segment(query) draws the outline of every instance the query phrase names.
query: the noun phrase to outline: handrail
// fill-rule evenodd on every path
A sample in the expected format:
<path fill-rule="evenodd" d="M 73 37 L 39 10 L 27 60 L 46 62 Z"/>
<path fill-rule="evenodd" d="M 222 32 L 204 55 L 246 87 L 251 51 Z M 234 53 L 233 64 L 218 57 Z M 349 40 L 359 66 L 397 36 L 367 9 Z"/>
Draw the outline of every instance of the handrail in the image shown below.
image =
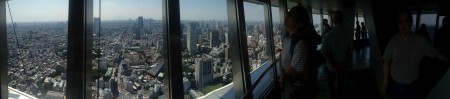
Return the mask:
<path fill-rule="evenodd" d="M 258 77 L 254 84 L 252 84 L 252 85 L 246 92 L 242 98 L 244 99 L 248 99 L 249 95 L 251 95 L 253 92 L 254 88 L 256 88 L 256 87 L 267 72 L 272 68 L 276 69 L 274 70 L 276 71 L 277 68 L 276 67 L 277 61 L 278 63 L 279 59 L 276 59 L 271 65 L 267 67 L 261 75 L 261 76 Z M 276 81 L 278 79 L 277 72 L 275 72 L 274 71 L 274 76 L 272 77 L 275 77 L 274 81 Z"/>

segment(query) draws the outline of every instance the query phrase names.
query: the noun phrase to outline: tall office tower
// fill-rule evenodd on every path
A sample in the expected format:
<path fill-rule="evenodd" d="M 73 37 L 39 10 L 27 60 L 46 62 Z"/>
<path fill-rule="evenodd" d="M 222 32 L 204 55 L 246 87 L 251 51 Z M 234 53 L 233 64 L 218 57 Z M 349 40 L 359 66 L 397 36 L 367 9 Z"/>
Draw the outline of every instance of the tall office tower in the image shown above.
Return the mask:
<path fill-rule="evenodd" d="M 143 28 L 143 24 L 144 26 L 143 22 L 143 18 L 144 17 L 140 16 L 138 18 L 138 26 L 139 28 Z"/>
<path fill-rule="evenodd" d="M 119 94 L 117 81 L 115 77 L 112 77 L 109 82 L 109 84 L 111 91 L 114 96 L 118 96 Z"/>
<path fill-rule="evenodd" d="M 210 42 L 210 47 L 218 47 L 220 44 L 219 35 L 219 31 L 217 30 L 213 30 L 211 33 L 210 38 L 209 36 Z"/>
<path fill-rule="evenodd" d="M 139 40 L 141 35 L 140 31 L 141 33 L 141 31 L 138 25 L 134 24 L 133 27 L 133 31 L 135 35 L 135 37 L 133 37 L 137 40 Z"/>
<path fill-rule="evenodd" d="M 100 28 L 100 18 L 98 17 L 94 17 L 94 21 L 93 25 L 94 33 L 97 33 L 98 36 L 101 36 L 99 32 Z"/>
<path fill-rule="evenodd" d="M 199 33 L 197 32 L 199 32 L 197 26 L 198 28 L 198 23 L 194 22 L 192 22 L 187 25 L 188 30 L 187 33 L 188 31 L 187 36 L 187 47 L 190 55 L 195 55 L 197 52 L 197 41 L 198 41 L 197 37 Z"/>
<path fill-rule="evenodd" d="M 207 84 L 213 79 L 213 74 L 212 63 L 211 59 L 196 59 L 195 62 L 195 79 L 197 82 L 197 88 L 201 89 L 202 88 Z"/>
<path fill-rule="evenodd" d="M 219 30 L 220 26 L 220 25 L 219 21 L 216 21 L 215 26 L 215 30 Z"/>

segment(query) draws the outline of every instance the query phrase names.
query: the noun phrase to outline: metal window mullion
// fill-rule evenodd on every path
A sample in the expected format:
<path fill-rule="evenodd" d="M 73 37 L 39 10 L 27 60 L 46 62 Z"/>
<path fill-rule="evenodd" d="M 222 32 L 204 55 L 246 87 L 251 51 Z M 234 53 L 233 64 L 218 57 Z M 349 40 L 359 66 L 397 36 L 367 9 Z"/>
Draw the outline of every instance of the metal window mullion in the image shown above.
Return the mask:
<path fill-rule="evenodd" d="M 243 4 L 243 0 L 227 0 L 227 7 L 229 27 L 229 34 L 228 34 L 230 38 L 229 42 L 230 44 L 232 71 L 234 88 L 235 94 L 235 98 L 242 98 L 247 90 L 252 87 L 251 86 L 251 82 L 248 57 L 247 40 L 246 42 L 245 20 Z M 252 96 L 250 96 L 246 98 L 252 98 Z"/>
<path fill-rule="evenodd" d="M 1 2 L 0 0 L 0 85 L 1 83 L 0 90 L 0 99 L 8 99 L 8 83 L 9 83 L 7 74 L 8 70 L 7 65 L 8 56 L 7 39 L 6 20 L 6 0 L 2 0 Z"/>
<path fill-rule="evenodd" d="M 284 36 L 286 32 L 286 29 L 284 25 L 284 20 L 288 10 L 287 5 L 287 0 L 280 0 L 279 6 L 280 20 L 280 24 L 281 36 Z"/>
<path fill-rule="evenodd" d="M 285 33 L 286 35 L 286 29 L 284 25 L 284 20 L 288 10 L 287 5 L 287 0 L 279 0 L 279 11 L 280 25 L 280 29 L 281 43 L 284 38 Z M 278 67 L 276 67 L 278 71 L 277 72 L 279 71 L 279 66 L 281 65 L 275 65 Z M 281 57 L 282 53 L 281 55 L 282 52 L 281 51 L 279 58 L 282 59 L 281 58 L 282 56 Z M 277 63 L 278 64 L 282 63 L 281 62 L 281 60 Z M 277 75 L 278 77 L 278 74 Z"/>
<path fill-rule="evenodd" d="M 164 74 L 165 78 L 164 79 L 164 89 L 165 98 L 176 99 L 181 99 L 184 97 L 184 93 L 182 89 L 183 89 L 182 76 L 182 64 L 181 59 L 182 61 L 181 46 L 181 38 L 180 17 L 180 13 L 179 0 L 163 0 L 163 15 L 164 27 L 165 39 L 164 37 L 165 48 L 164 53 L 163 51 L 165 61 Z"/>
<path fill-rule="evenodd" d="M 415 22 L 416 26 L 414 27 L 416 27 L 415 32 L 418 32 L 420 27 L 421 17 L 422 13 L 422 9 L 423 8 L 419 7 L 416 12 L 417 13 L 416 16 L 416 24 Z"/>
<path fill-rule="evenodd" d="M 273 28 L 272 11 L 271 6 L 271 2 L 268 0 L 267 1 L 264 5 L 265 26 L 266 40 L 266 52 L 268 56 L 269 65 L 273 64 L 275 60 L 275 54 L 274 43 Z M 273 71 L 274 72 L 270 72 L 270 78 L 274 80 L 275 80 L 275 78 L 274 73 L 276 72 L 274 68 Z M 265 75 L 260 75 L 263 76 Z"/>
<path fill-rule="evenodd" d="M 93 65 L 92 61 L 93 59 L 92 55 L 93 43 L 93 20 L 93 0 L 85 0 L 85 17 L 84 15 L 85 21 L 85 31 L 84 35 L 85 39 L 84 43 L 85 45 L 84 49 L 85 51 L 84 55 L 85 62 L 84 71 L 83 71 L 85 75 L 84 76 L 84 90 L 85 96 L 84 94 L 84 99 L 91 99 L 92 97 L 92 91 L 91 89 L 92 85 L 90 84 L 92 81 L 92 70 L 91 70 Z"/>
<path fill-rule="evenodd" d="M 269 59 L 268 59 L 270 64 L 272 64 L 274 62 L 275 58 L 274 46 L 273 41 L 274 43 L 273 36 L 273 30 L 272 13 L 271 6 L 270 2 L 266 2 L 268 3 L 264 4 L 265 23 L 265 27 L 266 37 L 267 38 L 266 41 L 266 47 L 267 51 L 266 51 L 269 57 Z"/>
<path fill-rule="evenodd" d="M 68 43 L 67 48 L 68 52 L 67 57 L 67 85 L 65 94 L 66 94 L 67 99 L 79 99 L 86 96 L 85 89 L 86 84 L 85 79 L 86 75 L 86 60 L 85 62 L 86 57 L 85 53 L 86 53 L 85 49 L 86 41 L 85 37 L 86 33 L 85 6 L 87 2 L 86 0 L 69 0 L 69 4 L 68 27 Z"/>
<path fill-rule="evenodd" d="M 319 23 L 320 21 L 319 25 L 320 29 L 320 34 L 323 35 L 322 33 L 325 31 L 323 30 L 324 28 L 325 23 L 324 25 L 323 23 L 323 18 L 324 20 L 323 15 L 323 10 L 324 9 L 320 8 L 320 19 Z"/>

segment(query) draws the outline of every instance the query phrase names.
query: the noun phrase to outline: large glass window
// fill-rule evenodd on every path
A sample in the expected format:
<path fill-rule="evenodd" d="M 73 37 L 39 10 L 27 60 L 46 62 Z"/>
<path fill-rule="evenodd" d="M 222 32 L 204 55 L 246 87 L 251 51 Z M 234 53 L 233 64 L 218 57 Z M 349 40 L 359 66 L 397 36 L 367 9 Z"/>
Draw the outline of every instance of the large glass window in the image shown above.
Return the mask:
<path fill-rule="evenodd" d="M 424 34 L 428 34 L 429 39 L 432 41 L 434 40 L 434 35 L 436 31 L 436 20 L 437 14 L 435 13 L 432 13 L 428 14 L 421 14 L 419 23 L 420 23 L 419 27 L 416 28 L 419 28 L 419 31 L 416 32 L 419 33 L 417 32 L 424 32 Z M 422 12 L 426 12 L 428 11 L 424 11 Z M 423 28 L 423 31 L 422 30 Z"/>
<path fill-rule="evenodd" d="M 164 35 L 162 25 L 162 0 L 102 0 L 104 1 L 94 0 L 93 45 L 93 50 L 92 69 L 93 73 L 92 78 L 92 95 L 93 99 L 110 99 L 114 98 L 121 99 L 162 98 L 164 94 L 164 86 L 169 86 L 162 82 L 166 78 L 163 74 L 164 61 L 163 54 L 163 41 Z"/>
<path fill-rule="evenodd" d="M 266 45 L 266 34 L 264 20 L 264 6 L 259 4 L 258 4 L 246 2 L 243 3 L 244 7 L 245 18 L 246 28 L 247 39 L 248 51 L 248 55 L 250 67 L 250 70 L 253 71 L 257 69 L 268 60 L 268 56 L 266 52 L 268 47 Z"/>
<path fill-rule="evenodd" d="M 322 20 L 320 15 L 322 14 L 318 13 L 321 11 L 317 9 L 312 9 L 312 17 L 313 25 L 316 31 L 320 36 L 322 32 L 321 30 L 322 26 L 321 24 Z"/>
<path fill-rule="evenodd" d="M 231 66 L 228 31 L 227 4 L 226 0 L 180 0 L 180 15 L 182 34 L 182 59 L 184 95 L 187 97 L 197 98 L 208 94 L 215 90 L 229 84 L 232 81 Z M 214 96 L 234 98 L 234 96 L 218 95 L 212 95 Z M 225 88 L 224 90 L 230 88 Z"/>
<path fill-rule="evenodd" d="M 273 31 L 274 42 L 273 42 L 275 49 L 275 58 L 277 58 L 278 59 L 280 55 L 282 47 L 282 42 L 281 37 L 282 39 L 281 29 L 282 25 L 281 25 L 279 8 L 277 7 L 271 7 L 272 15 Z"/>
<path fill-rule="evenodd" d="M 68 23 L 67 25 L 68 15 L 68 0 L 32 0 L 34 1 L 26 0 L 13 0 L 8 2 L 7 7 L 7 44 L 9 53 L 8 60 L 8 76 L 10 80 L 8 84 L 9 87 L 33 96 L 37 98 L 64 98 L 66 87 L 67 45 Z"/>
<path fill-rule="evenodd" d="M 357 25 L 358 25 L 361 27 L 360 30 L 358 30 L 360 33 L 363 33 L 361 31 L 362 28 L 361 23 L 363 23 L 363 21 L 365 25 L 365 21 L 365 20 L 363 16 L 362 15 L 358 15 L 355 17 L 354 28 L 356 30 L 352 31 L 354 32 L 354 36 L 353 40 L 356 40 L 357 36 L 356 33 L 357 29 L 356 31 Z M 359 39 L 358 40 L 363 38 L 363 36 L 362 38 L 363 34 L 361 34 L 357 35 L 360 37 L 358 37 Z M 367 33 L 365 36 L 364 34 L 364 36 L 368 37 Z M 359 23 L 357 24 L 356 23 L 357 21 Z"/>

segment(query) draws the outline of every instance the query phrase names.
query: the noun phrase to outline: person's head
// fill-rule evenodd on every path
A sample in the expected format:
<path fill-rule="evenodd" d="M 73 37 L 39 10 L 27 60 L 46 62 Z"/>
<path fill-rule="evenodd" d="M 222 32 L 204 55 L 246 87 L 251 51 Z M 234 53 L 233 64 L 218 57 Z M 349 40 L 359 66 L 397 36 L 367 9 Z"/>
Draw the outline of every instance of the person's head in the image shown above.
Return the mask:
<path fill-rule="evenodd" d="M 365 26 L 364 22 L 361 22 L 361 26 Z"/>
<path fill-rule="evenodd" d="M 426 32 L 427 30 L 426 24 L 421 24 L 419 32 Z"/>
<path fill-rule="evenodd" d="M 328 20 L 327 19 L 323 19 L 322 24 L 324 25 L 328 24 Z"/>
<path fill-rule="evenodd" d="M 296 6 L 292 8 L 291 8 L 287 14 L 286 18 L 285 19 L 285 24 L 284 24 L 290 36 L 291 35 L 298 30 L 300 30 L 304 29 L 310 25 L 311 25 L 311 20 L 308 13 L 306 8 L 302 6 Z"/>
<path fill-rule="evenodd" d="M 333 24 L 338 24 L 342 23 L 343 19 L 343 12 L 338 10 L 339 11 L 335 11 L 332 16 L 333 20 Z"/>
<path fill-rule="evenodd" d="M 450 28 L 449 24 L 450 26 L 450 21 L 447 16 L 443 18 L 442 23 L 442 27 L 445 28 Z"/>
<path fill-rule="evenodd" d="M 412 21 L 413 23 L 412 15 L 411 11 L 410 11 L 406 9 L 402 9 L 401 11 L 400 9 L 398 20 L 398 24 L 399 32 L 402 34 L 406 33 L 410 33 L 411 31 Z"/>

